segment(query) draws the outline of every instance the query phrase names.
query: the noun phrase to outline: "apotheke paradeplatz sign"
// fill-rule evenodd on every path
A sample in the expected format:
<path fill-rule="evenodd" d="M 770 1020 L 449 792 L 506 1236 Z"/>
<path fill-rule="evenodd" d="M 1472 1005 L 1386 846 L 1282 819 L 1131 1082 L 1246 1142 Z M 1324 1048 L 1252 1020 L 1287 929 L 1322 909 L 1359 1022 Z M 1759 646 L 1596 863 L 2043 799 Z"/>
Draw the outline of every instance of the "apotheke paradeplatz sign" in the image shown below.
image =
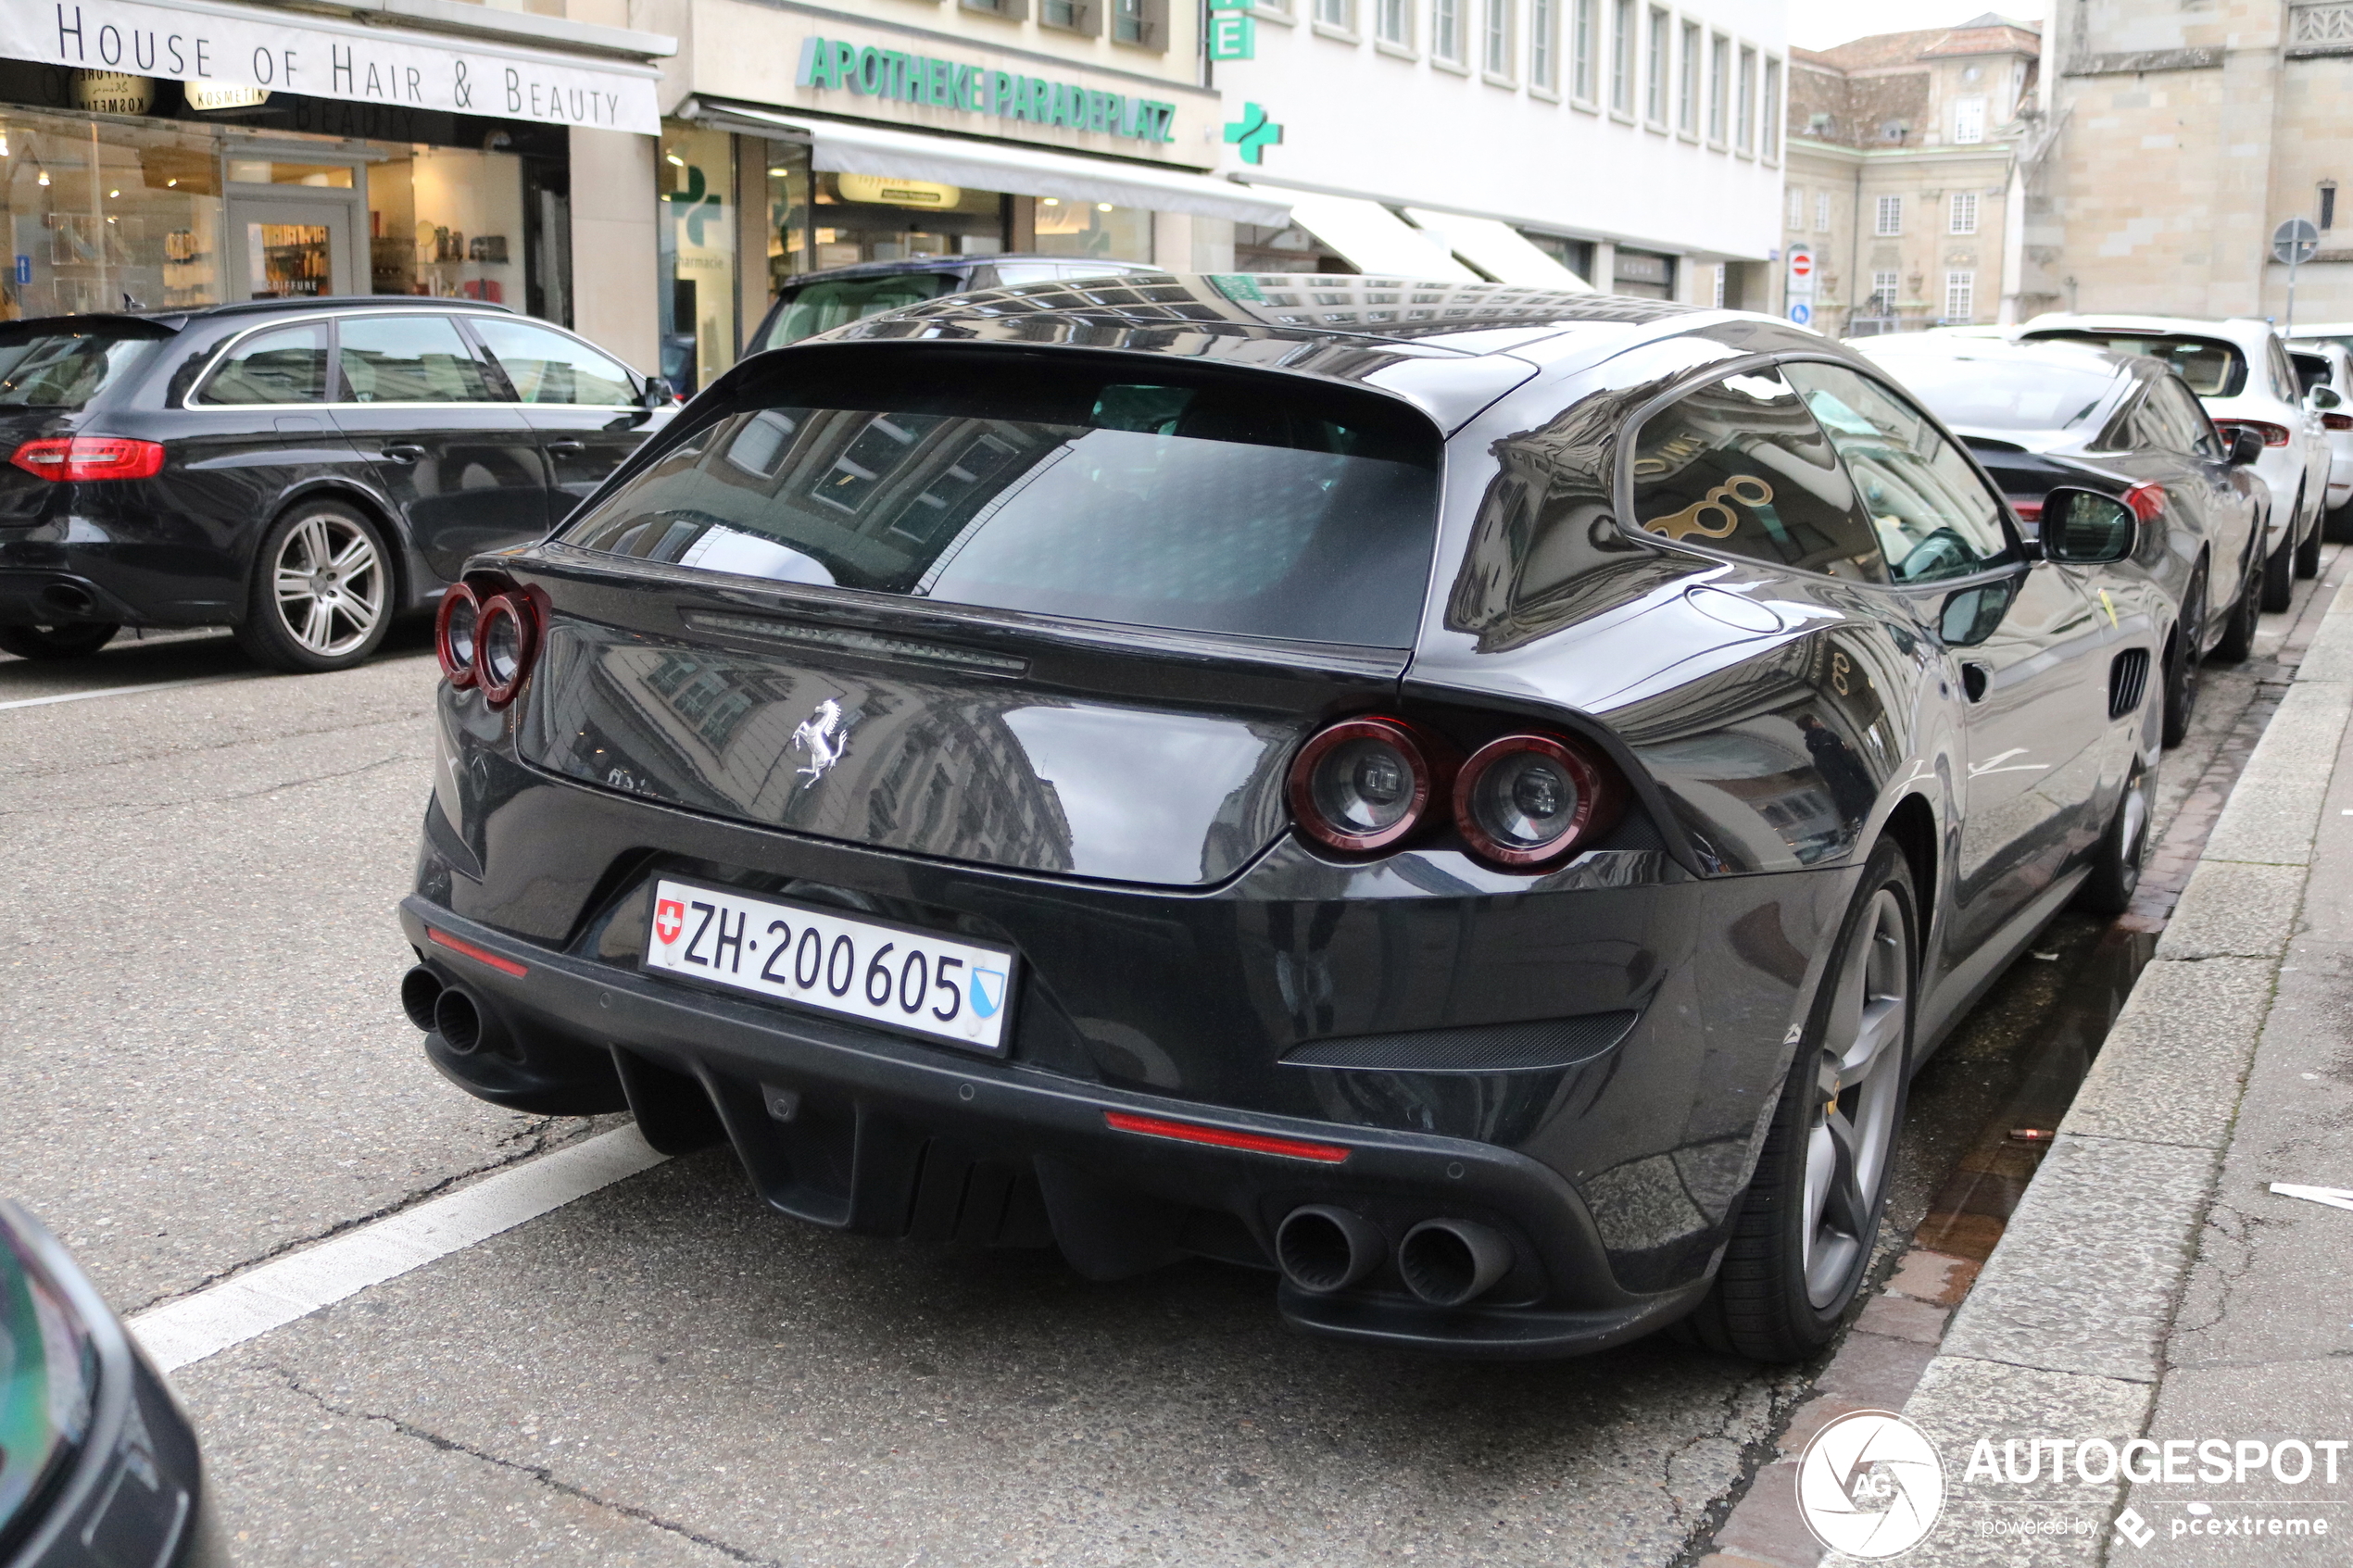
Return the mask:
<path fill-rule="evenodd" d="M 137 0 L 0 0 L 0 55 L 66 67 L 498 118 L 658 134 L 659 119 L 652 70 L 588 61 L 399 29 L 363 27 L 308 17 L 296 20 L 224 5 L 162 6 Z"/>

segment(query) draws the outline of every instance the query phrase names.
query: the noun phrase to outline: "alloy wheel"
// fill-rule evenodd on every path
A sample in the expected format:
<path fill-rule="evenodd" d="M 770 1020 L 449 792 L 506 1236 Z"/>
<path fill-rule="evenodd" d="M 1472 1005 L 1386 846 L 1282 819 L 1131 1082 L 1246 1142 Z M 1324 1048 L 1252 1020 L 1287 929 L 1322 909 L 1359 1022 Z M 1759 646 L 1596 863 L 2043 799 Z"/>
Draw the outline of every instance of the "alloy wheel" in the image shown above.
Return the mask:
<path fill-rule="evenodd" d="M 1840 988 L 1827 1021 L 1807 1138 L 1803 1197 L 1804 1273 L 1809 1300 L 1819 1310 L 1837 1298 L 1862 1263 L 1888 1173 L 1902 1092 L 1910 983 L 1902 906 L 1894 891 L 1881 890 L 1860 920 L 1838 975 Z"/>
<path fill-rule="evenodd" d="M 385 613 L 386 575 L 379 549 L 365 527 L 350 518 L 324 512 L 302 519 L 283 536 L 273 567 L 272 579 L 278 613 L 288 633 L 304 650 L 320 657 L 338 657 L 364 645 Z"/>

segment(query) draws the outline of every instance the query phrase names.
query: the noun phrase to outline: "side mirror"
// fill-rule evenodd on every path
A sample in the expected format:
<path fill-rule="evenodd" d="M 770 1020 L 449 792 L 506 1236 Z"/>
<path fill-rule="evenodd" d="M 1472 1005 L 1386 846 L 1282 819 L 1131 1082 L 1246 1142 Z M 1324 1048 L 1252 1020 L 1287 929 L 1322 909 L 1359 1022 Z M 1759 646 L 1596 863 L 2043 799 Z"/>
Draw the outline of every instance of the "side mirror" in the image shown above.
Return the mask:
<path fill-rule="evenodd" d="M 2344 399 L 2331 387 L 2323 385 L 2313 388 L 2309 398 L 2315 408 L 2324 411 L 2335 409 L 2342 406 Z"/>
<path fill-rule="evenodd" d="M 662 376 L 648 377 L 644 385 L 640 398 L 640 406 L 648 410 L 657 410 L 673 407 L 677 401 L 676 394 L 671 383 Z"/>
<path fill-rule="evenodd" d="M 2120 499 L 2087 489 L 2062 486 L 2045 494 L 2039 533 L 2045 555 L 2049 560 L 2072 564 L 2095 564 L 2117 561 L 2131 555 L 2137 541 L 2138 520 L 2132 508 Z"/>
<path fill-rule="evenodd" d="M 2258 462 L 2264 448 L 2264 443 L 2260 433 L 2242 425 L 2230 428 L 2231 441 L 2228 461 L 2232 467 L 2250 467 Z"/>

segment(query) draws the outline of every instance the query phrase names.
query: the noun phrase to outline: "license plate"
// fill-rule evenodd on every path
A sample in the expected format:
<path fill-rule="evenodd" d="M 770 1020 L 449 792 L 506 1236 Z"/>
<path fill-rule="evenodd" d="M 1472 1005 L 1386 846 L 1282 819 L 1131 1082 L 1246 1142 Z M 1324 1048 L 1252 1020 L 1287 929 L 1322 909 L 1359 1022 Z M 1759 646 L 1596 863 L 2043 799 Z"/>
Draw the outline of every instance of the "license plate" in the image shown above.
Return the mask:
<path fill-rule="evenodd" d="M 1016 972 L 1013 954 L 860 916 L 662 879 L 653 889 L 653 916 L 644 967 L 887 1026 L 1000 1056 L 1006 1051 L 1003 1032 Z"/>

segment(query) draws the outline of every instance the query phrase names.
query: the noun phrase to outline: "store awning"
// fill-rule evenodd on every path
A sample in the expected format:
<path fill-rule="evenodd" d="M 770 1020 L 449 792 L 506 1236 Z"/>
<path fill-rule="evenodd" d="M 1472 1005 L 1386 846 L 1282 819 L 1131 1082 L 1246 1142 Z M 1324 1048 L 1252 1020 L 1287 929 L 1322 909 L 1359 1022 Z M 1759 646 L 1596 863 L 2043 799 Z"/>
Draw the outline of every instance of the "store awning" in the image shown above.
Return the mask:
<path fill-rule="evenodd" d="M 1483 281 L 1452 256 L 1446 246 L 1374 201 L 1314 193 L 1288 192 L 1293 222 L 1303 227 L 1365 274 L 1471 282 Z"/>
<path fill-rule="evenodd" d="M 1405 215 L 1424 231 L 1434 235 L 1452 251 L 1503 283 L 1594 293 L 1592 284 L 1542 251 L 1510 225 L 1498 220 L 1407 207 Z"/>
<path fill-rule="evenodd" d="M 822 119 L 713 100 L 689 100 L 677 113 L 705 125 L 755 134 L 785 132 L 813 143 L 812 162 L 819 170 L 929 181 L 972 188 L 1196 215 L 1278 228 L 1290 222 L 1290 201 L 1210 176 L 1000 143 L 938 136 Z"/>

